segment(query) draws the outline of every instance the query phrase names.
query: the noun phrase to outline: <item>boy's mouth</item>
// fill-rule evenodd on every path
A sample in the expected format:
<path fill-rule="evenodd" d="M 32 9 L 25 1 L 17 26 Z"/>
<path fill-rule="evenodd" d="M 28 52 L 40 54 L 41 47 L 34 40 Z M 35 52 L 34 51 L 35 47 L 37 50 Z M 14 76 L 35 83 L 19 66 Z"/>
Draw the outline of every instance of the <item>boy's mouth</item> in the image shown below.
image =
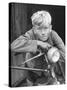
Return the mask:
<path fill-rule="evenodd" d="M 48 38 L 46 36 L 42 36 L 41 38 L 42 40 L 46 40 Z"/>
<path fill-rule="evenodd" d="M 42 36 L 42 38 L 47 38 L 47 36 Z"/>

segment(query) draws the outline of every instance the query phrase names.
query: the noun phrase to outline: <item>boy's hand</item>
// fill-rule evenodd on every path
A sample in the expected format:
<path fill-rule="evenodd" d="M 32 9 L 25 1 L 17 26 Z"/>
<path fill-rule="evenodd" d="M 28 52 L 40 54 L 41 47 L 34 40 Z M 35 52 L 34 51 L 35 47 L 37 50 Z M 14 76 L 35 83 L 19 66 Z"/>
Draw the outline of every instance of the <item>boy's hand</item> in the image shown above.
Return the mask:
<path fill-rule="evenodd" d="M 40 41 L 37 41 L 37 45 L 44 49 L 47 49 L 51 47 L 51 45 L 49 43 Z"/>

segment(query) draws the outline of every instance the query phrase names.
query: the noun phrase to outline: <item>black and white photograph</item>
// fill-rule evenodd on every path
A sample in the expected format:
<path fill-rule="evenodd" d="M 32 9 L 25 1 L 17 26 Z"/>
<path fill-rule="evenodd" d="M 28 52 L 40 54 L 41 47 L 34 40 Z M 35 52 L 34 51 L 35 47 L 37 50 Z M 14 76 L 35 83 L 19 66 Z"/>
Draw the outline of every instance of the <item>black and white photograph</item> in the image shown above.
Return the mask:
<path fill-rule="evenodd" d="M 40 4 L 28 3 L 19 3 L 13 2 L 15 3 L 9 3 L 9 86 L 12 87 L 22 87 L 39 86 L 56 85 L 62 85 L 66 84 L 65 71 L 65 34 L 65 6 L 59 5 Z"/>

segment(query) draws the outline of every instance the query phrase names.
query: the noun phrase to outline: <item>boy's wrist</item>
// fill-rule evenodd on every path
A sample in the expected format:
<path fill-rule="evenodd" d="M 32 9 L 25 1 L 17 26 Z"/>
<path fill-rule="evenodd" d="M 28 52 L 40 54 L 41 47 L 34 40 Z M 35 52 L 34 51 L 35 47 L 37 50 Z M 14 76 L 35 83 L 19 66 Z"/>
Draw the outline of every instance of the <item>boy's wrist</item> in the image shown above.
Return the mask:
<path fill-rule="evenodd" d="M 41 43 L 42 41 L 37 40 L 37 45 L 40 46 L 41 46 Z"/>
<path fill-rule="evenodd" d="M 52 45 L 48 44 L 50 43 L 44 42 L 37 40 L 37 45 L 42 47 L 43 48 L 48 48 L 48 49 L 52 47 Z"/>

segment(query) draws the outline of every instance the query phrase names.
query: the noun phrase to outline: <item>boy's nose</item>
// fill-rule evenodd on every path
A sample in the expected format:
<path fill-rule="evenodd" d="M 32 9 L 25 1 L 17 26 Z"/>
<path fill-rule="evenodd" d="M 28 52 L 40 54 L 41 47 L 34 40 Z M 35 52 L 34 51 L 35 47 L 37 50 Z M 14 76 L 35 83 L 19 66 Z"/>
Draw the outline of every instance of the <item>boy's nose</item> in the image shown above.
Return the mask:
<path fill-rule="evenodd" d="M 43 29 L 42 31 L 42 35 L 46 34 L 45 33 Z"/>

